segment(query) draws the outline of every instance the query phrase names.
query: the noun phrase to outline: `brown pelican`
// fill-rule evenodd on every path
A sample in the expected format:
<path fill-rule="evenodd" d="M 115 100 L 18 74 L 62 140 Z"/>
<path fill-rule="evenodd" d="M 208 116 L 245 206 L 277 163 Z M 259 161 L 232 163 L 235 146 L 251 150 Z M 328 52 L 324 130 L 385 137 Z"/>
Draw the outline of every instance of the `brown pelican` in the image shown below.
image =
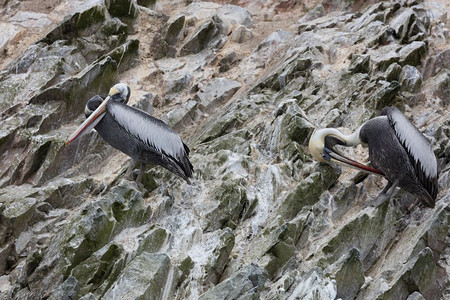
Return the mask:
<path fill-rule="evenodd" d="M 110 90 L 109 94 L 104 100 L 97 95 L 90 99 L 85 108 L 85 114 L 87 118 L 73 134 L 66 140 L 66 145 L 74 141 L 94 128 L 108 144 L 130 156 L 133 160 L 132 164 L 126 173 L 129 176 L 136 161 L 141 162 L 141 167 L 140 172 L 136 181 L 140 182 L 146 164 L 157 164 L 180 176 L 189 183 L 189 178 L 192 177 L 193 167 L 189 160 L 189 149 L 183 142 L 179 135 L 174 132 L 168 125 L 161 121 L 138 109 L 126 105 L 130 96 L 130 88 L 122 82 L 113 86 Z"/>
<path fill-rule="evenodd" d="M 312 155 L 317 161 L 326 162 L 333 162 L 352 167 L 365 172 L 383 176 L 387 179 L 388 183 L 379 196 L 385 199 L 389 199 L 397 186 L 416 196 L 430 207 L 434 207 L 438 189 L 438 172 L 437 161 L 430 144 L 420 131 L 395 107 L 386 107 L 381 112 L 380 116 L 374 118 L 361 125 L 352 135 L 345 135 L 333 128 L 319 129 L 314 132 L 309 143 L 309 148 Z M 342 155 L 334 149 L 334 145 L 353 146 L 361 143 L 369 145 L 369 158 L 374 168 L 363 165 Z"/>

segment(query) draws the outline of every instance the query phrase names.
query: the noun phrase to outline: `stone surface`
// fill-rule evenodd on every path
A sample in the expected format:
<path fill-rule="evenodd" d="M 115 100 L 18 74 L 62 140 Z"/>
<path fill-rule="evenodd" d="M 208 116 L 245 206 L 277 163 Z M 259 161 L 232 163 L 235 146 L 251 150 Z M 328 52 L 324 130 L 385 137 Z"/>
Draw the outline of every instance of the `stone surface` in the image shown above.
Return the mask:
<path fill-rule="evenodd" d="M 235 1 L 233 6 L 222 2 L 101 0 L 81 1 L 0 1 L 0 28 L 4 29 L 0 59 L 0 299 L 309 299 L 447 299 L 450 269 L 449 226 L 450 150 L 448 36 L 448 5 L 441 0 L 382 2 L 326 1 Z M 399 188 L 391 200 L 376 207 L 370 206 L 387 181 L 342 166 L 318 163 L 311 157 L 307 142 L 315 128 L 334 127 L 349 135 L 388 105 L 398 106 L 431 143 L 439 164 L 439 192 L 435 208 L 414 207 L 415 197 Z M 131 159 L 105 143 L 94 130 L 65 148 L 64 141 L 84 121 L 84 104 L 94 95 L 106 96 L 111 85 L 121 81 L 131 86 L 130 104 L 170 124 L 189 148 L 195 175 L 189 184 L 159 166 L 148 166 L 140 184 L 124 176 Z M 364 145 L 353 147 L 335 146 L 347 157 L 368 164 L 368 152 Z"/>
<path fill-rule="evenodd" d="M 163 294 L 166 281 L 172 278 L 169 278 L 170 260 L 168 256 L 164 254 L 151 254 L 144 252 L 132 260 L 129 265 L 125 268 L 115 284 L 105 293 L 104 297 L 111 299 L 118 297 L 122 299 L 136 299 L 140 298 L 145 299 L 161 299 Z"/>
<path fill-rule="evenodd" d="M 402 90 L 407 91 L 413 93 L 415 93 L 419 91 L 422 85 L 422 77 L 420 73 L 416 68 L 412 66 L 407 65 L 403 67 L 401 72 L 399 76 L 399 81 L 401 85 Z"/>

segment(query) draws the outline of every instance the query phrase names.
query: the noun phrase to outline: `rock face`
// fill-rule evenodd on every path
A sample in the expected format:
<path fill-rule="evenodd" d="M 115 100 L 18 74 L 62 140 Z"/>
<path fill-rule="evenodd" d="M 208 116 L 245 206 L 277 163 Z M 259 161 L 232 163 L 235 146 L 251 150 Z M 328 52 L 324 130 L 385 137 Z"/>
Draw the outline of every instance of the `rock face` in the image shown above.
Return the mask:
<path fill-rule="evenodd" d="M 231 1 L 241 6 L 210 2 L 109 0 L 105 1 L 61 1 L 38 5 L 31 1 L 0 1 L 0 67 L 0 299 L 420 299 L 448 299 L 450 279 L 450 145 L 449 84 L 450 80 L 448 6 L 444 1 L 359 2 L 339 1 L 299 3 L 295 1 Z M 400 189 L 390 202 L 374 207 L 369 205 L 383 187 L 385 180 L 313 161 L 306 145 L 316 127 L 344 127 L 353 131 L 388 105 L 397 105 L 431 142 L 439 164 L 439 193 L 435 209 L 420 207 L 408 211 L 415 198 Z M 128 83 L 132 91 L 130 103 L 166 121 L 179 132 L 190 149 L 195 172 L 191 186 L 158 166 L 147 169 L 140 185 L 123 176 L 130 159 L 110 147 L 94 131 L 65 148 L 64 141 L 82 121 L 85 102 L 96 93 L 104 96 L 117 81 Z M 361 147 L 348 148 L 348 155 L 362 161 L 368 153 Z"/>

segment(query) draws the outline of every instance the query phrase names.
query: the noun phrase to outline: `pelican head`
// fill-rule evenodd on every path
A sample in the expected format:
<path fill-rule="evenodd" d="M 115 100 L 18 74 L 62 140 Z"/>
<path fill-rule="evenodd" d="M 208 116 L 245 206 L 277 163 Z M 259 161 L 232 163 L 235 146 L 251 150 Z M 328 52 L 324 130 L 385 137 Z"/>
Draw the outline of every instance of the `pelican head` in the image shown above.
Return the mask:
<path fill-rule="evenodd" d="M 131 92 L 129 86 L 123 83 L 118 83 L 111 88 L 108 95 L 112 98 L 112 100 L 123 102 L 125 104 L 127 104 L 129 100 Z"/>
<path fill-rule="evenodd" d="M 335 149 L 335 145 L 350 146 L 354 146 L 361 143 L 359 136 L 360 128 L 358 128 L 352 135 L 344 135 L 339 130 L 332 128 L 325 128 L 323 129 L 316 129 L 311 136 L 309 143 L 309 150 L 315 160 L 328 163 L 332 162 L 354 168 L 362 171 L 379 175 L 384 175 L 381 171 L 364 165 L 344 156 Z"/>
<path fill-rule="evenodd" d="M 111 88 L 108 95 L 104 100 L 98 95 L 91 98 L 88 102 L 85 108 L 85 115 L 87 118 L 68 139 L 65 143 L 66 146 L 92 130 L 102 119 L 106 113 L 106 106 L 109 100 L 127 103 L 129 99 L 131 94 L 130 89 L 126 84 L 122 83 L 118 83 Z"/>

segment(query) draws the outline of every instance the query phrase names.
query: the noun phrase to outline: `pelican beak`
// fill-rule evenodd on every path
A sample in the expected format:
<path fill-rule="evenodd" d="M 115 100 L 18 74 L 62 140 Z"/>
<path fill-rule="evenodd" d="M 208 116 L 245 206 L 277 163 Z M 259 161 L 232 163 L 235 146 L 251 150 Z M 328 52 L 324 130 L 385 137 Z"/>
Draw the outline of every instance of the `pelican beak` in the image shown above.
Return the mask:
<path fill-rule="evenodd" d="M 331 148 L 324 147 L 322 157 L 327 161 L 331 161 L 338 164 L 349 166 L 358 170 L 368 173 L 384 176 L 384 173 L 374 168 L 364 165 L 345 156 L 338 152 L 334 147 L 329 147 Z"/>
<path fill-rule="evenodd" d="M 76 140 L 82 136 L 89 132 L 101 121 L 104 116 L 106 112 L 106 106 L 110 98 L 110 96 L 108 96 L 90 116 L 78 127 L 76 131 L 71 134 L 65 143 L 66 146 L 70 143 Z"/>

